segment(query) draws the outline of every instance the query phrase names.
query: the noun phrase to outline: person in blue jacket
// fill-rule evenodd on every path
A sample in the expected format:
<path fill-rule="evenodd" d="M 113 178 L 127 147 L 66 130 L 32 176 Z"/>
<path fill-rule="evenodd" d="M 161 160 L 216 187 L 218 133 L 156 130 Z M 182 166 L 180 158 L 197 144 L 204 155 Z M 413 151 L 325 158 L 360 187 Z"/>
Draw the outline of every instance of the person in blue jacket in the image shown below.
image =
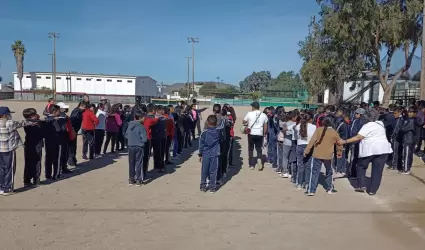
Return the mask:
<path fill-rule="evenodd" d="M 219 166 L 220 159 L 220 143 L 221 131 L 217 127 L 217 118 L 214 114 L 207 117 L 207 127 L 201 134 L 199 142 L 199 161 L 202 162 L 201 176 L 200 189 L 203 192 L 210 191 L 210 193 L 215 193 L 217 190 L 217 174 Z M 207 178 L 210 180 L 207 187 Z"/>
<path fill-rule="evenodd" d="M 336 112 L 335 125 L 335 129 L 336 131 L 339 135 L 342 140 L 346 140 L 351 137 L 350 136 L 350 111 L 342 108 L 341 108 Z M 347 173 L 347 164 L 348 148 L 344 145 L 342 154 L 340 158 L 336 157 L 336 152 L 334 157 L 335 161 L 334 161 L 336 173 L 340 175 L 340 177 L 344 177 Z"/>
<path fill-rule="evenodd" d="M 359 142 L 354 142 L 356 143 L 352 143 L 349 145 L 350 155 L 350 165 L 347 172 L 348 177 L 354 178 L 357 177 L 357 165 L 359 153 Z M 349 135 L 349 138 L 356 136 L 362 127 L 365 123 L 364 119 L 362 117 L 366 112 L 366 110 L 362 108 L 358 108 L 354 113 L 354 119 L 351 124 Z"/>
<path fill-rule="evenodd" d="M 278 123 L 276 127 L 276 118 L 275 120 L 276 112 L 274 108 L 275 107 L 271 107 L 270 106 L 268 114 L 267 112 L 268 119 L 268 123 L 269 129 L 268 127 L 267 144 L 267 162 L 273 166 L 275 169 L 277 166 L 277 137 L 276 137 L 279 130 L 277 129 L 278 125 Z"/>

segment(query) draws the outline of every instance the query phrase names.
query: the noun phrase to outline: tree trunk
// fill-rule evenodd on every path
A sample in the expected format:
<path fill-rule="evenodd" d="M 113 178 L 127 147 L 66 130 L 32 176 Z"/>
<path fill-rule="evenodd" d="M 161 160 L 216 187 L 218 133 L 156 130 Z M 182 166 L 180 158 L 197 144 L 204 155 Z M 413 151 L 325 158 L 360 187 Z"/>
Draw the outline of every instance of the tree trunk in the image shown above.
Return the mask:
<path fill-rule="evenodd" d="M 382 107 L 387 108 L 389 105 L 390 100 L 392 95 L 392 91 L 395 85 L 396 84 L 387 84 L 384 89 L 384 94 L 382 102 Z"/>
<path fill-rule="evenodd" d="M 23 100 L 23 93 L 22 90 L 23 92 L 22 85 L 22 79 L 19 79 L 20 83 L 20 99 Z"/>

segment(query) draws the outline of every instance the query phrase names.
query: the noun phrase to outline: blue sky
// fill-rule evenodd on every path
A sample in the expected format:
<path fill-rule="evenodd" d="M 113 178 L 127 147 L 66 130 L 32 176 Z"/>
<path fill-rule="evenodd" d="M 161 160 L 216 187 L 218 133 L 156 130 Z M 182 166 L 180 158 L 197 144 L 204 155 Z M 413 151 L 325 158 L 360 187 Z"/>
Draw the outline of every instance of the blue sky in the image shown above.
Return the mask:
<path fill-rule="evenodd" d="M 215 80 L 218 75 L 226 83 L 237 84 L 253 71 L 270 70 L 274 76 L 284 70 L 299 71 L 302 62 L 297 53 L 299 41 L 307 35 L 310 17 L 319 10 L 314 0 L 157 0 L 153 1 L 141 0 L 75 0 L 69 1 L 47 0 L 38 1 L 30 0 L 1 0 L 0 19 L 0 74 L 5 82 L 11 80 L 11 72 L 16 70 L 15 60 L 11 51 L 11 45 L 14 40 L 22 40 L 27 49 L 24 67 L 24 71 L 51 71 L 51 65 L 52 41 L 48 39 L 48 32 L 55 31 L 61 33 L 57 45 L 57 71 L 75 71 L 89 73 L 147 75 L 166 84 L 177 82 L 185 82 L 187 77 L 187 65 L 185 56 L 191 56 L 191 45 L 187 43 L 186 36 L 198 36 L 200 40 L 195 49 L 195 80 L 202 81 Z"/>

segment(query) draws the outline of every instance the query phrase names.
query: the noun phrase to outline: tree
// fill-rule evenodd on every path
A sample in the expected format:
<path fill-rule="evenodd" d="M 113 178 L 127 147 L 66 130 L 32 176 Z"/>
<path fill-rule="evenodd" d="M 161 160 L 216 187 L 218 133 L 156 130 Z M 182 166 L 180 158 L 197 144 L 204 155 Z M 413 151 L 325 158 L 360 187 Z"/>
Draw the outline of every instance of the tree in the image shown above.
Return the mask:
<path fill-rule="evenodd" d="M 22 78 L 23 78 L 24 66 L 24 58 L 26 51 L 24 44 L 20 40 L 16 40 L 12 45 L 11 47 L 16 61 L 17 71 L 17 76 L 19 80 L 20 84 L 20 91 L 21 89 L 20 95 L 21 99 L 23 99 Z"/>
<path fill-rule="evenodd" d="M 212 83 L 204 83 L 202 87 L 199 90 L 199 94 L 202 96 L 211 96 L 212 94 L 217 92 L 217 88 L 216 84 Z"/>
<path fill-rule="evenodd" d="M 419 0 L 383 0 L 377 1 L 373 0 L 318 0 L 321 7 L 320 13 L 323 26 L 323 32 L 334 44 L 343 43 L 339 47 L 349 53 L 352 60 L 356 60 L 360 59 L 364 60 L 369 67 L 366 67 L 362 70 L 371 70 L 375 72 L 384 91 L 383 106 L 388 106 L 391 97 L 392 91 L 397 81 L 411 66 L 412 59 L 421 39 L 422 33 L 422 15 L 423 1 Z M 394 72 L 390 72 L 393 56 L 396 50 L 403 50 L 405 57 L 405 62 L 403 66 Z M 381 65 L 381 51 L 385 51 L 386 55 L 386 60 L 385 65 Z M 348 58 L 344 57 L 341 59 L 345 60 Z"/>
<path fill-rule="evenodd" d="M 178 91 L 180 97 L 184 98 L 188 98 L 189 96 L 189 92 L 188 88 L 180 88 Z"/>
<path fill-rule="evenodd" d="M 247 92 L 264 91 L 269 85 L 272 81 L 272 77 L 270 72 L 268 71 L 262 71 L 258 72 L 253 72 L 250 76 L 246 77 L 243 81 L 240 82 L 240 87 L 241 91 L 247 93 Z"/>
<path fill-rule="evenodd" d="M 278 77 L 273 80 L 267 89 L 267 90 L 278 91 L 293 91 L 300 90 L 304 88 L 303 83 L 299 74 L 297 74 L 292 71 L 282 71 L 278 76 Z"/>

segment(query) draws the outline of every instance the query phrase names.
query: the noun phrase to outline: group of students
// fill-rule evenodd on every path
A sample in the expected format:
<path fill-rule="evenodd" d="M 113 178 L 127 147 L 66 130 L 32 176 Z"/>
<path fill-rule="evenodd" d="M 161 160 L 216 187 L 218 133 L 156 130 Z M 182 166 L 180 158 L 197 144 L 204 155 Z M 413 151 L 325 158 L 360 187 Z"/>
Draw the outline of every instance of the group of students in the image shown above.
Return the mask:
<path fill-rule="evenodd" d="M 393 104 L 386 108 L 381 108 L 379 102 L 374 102 L 372 107 L 363 102 L 359 108 L 353 105 L 337 107 L 333 105 L 321 106 L 316 109 L 285 111 L 284 107 L 268 107 L 261 113 L 258 102 L 253 103 L 253 111 L 247 114 L 244 120 L 248 128 L 260 128 L 264 126 L 261 132 L 248 130 L 250 168 L 254 170 L 257 160 L 253 156 L 254 146 L 257 151 L 257 158 L 261 158 L 261 147 L 267 147 L 267 158 L 263 160 L 262 165 L 258 170 L 263 170 L 264 162 L 269 163 L 282 178 L 288 178 L 299 189 L 305 189 L 307 195 L 313 196 L 317 189 L 321 167 L 325 165 L 325 188 L 328 194 L 335 194 L 334 179 L 346 177 L 357 179 L 358 185 L 354 190 L 360 192 L 367 192 L 371 195 L 376 194 L 382 179 L 382 171 L 386 163 L 390 170 L 398 170 L 400 174 L 410 174 L 413 161 L 413 153 L 420 151 L 420 141 L 424 140 L 424 115 L 425 101 L 419 101 L 408 107 Z M 366 173 L 369 163 L 372 163 L 372 173 L 370 185 L 366 186 Z"/>

